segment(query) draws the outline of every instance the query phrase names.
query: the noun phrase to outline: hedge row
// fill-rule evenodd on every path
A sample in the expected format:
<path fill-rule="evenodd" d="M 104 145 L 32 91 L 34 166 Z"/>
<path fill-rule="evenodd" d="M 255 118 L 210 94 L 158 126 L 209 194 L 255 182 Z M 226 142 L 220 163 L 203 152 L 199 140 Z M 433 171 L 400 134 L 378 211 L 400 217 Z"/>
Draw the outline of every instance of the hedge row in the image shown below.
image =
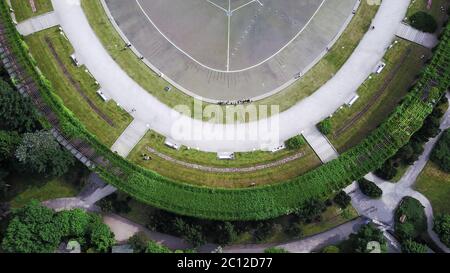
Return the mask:
<path fill-rule="evenodd" d="M 57 116 L 60 122 L 60 128 L 67 137 L 82 139 L 91 145 L 103 159 L 116 168 L 122 175 L 111 174 L 111 169 L 97 166 L 95 171 L 106 181 L 139 200 L 159 208 L 180 214 L 202 218 L 218 220 L 258 220 L 272 218 L 293 212 L 303 205 L 309 199 L 325 197 L 334 191 L 339 190 L 368 173 L 380 167 L 383 162 L 394 155 L 422 125 L 424 120 L 431 112 L 435 104 L 448 88 L 450 76 L 448 54 L 450 46 L 448 39 L 450 31 L 448 27 L 441 44 L 429 66 L 424 71 L 420 81 L 389 118 L 365 140 L 333 161 L 292 180 L 273 185 L 244 189 L 215 189 L 190 185 L 177 182 L 135 165 L 113 153 L 92 135 L 85 128 L 63 104 L 53 91 L 53 87 L 40 72 L 30 55 L 26 46 L 12 23 L 5 2 L 1 1 L 2 25 L 8 29 L 8 47 L 13 50 L 17 58 L 39 85 L 41 97 Z"/>

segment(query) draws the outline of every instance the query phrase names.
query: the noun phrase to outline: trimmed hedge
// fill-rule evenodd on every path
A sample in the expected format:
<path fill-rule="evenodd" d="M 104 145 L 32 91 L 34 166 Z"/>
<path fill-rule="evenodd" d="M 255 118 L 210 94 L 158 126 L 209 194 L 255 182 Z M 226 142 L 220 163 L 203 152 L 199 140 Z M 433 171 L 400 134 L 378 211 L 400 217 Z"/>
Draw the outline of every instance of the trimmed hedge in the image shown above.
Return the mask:
<path fill-rule="evenodd" d="M 374 183 L 363 178 L 358 181 L 358 183 L 359 187 L 362 193 L 367 196 L 374 199 L 381 198 L 383 191 Z"/>
<path fill-rule="evenodd" d="M 408 142 L 413 133 L 421 127 L 425 118 L 431 113 L 435 103 L 449 86 L 449 70 L 447 54 L 449 48 L 448 35 L 444 36 L 442 45 L 428 68 L 424 70 L 420 81 L 402 103 L 382 125 L 358 145 L 348 151 L 335 160 L 292 180 L 277 184 L 245 189 L 226 189 L 201 187 L 177 182 L 135 165 L 112 152 L 92 135 L 85 128 L 63 104 L 53 91 L 53 87 L 37 69 L 25 45 L 16 31 L 10 19 L 6 5 L 3 0 L 0 4 L 3 24 L 9 31 L 8 44 L 27 71 L 39 83 L 41 96 L 59 118 L 62 131 L 66 136 L 85 140 L 108 162 L 124 175 L 116 176 L 108 169 L 98 166 L 95 170 L 104 180 L 141 201 L 161 209 L 184 215 L 217 220 L 259 220 L 277 217 L 294 212 L 309 200 L 327 197 L 333 192 L 339 190 L 377 168 L 387 159 L 391 157 Z M 431 87 L 431 82 L 437 83 Z"/>

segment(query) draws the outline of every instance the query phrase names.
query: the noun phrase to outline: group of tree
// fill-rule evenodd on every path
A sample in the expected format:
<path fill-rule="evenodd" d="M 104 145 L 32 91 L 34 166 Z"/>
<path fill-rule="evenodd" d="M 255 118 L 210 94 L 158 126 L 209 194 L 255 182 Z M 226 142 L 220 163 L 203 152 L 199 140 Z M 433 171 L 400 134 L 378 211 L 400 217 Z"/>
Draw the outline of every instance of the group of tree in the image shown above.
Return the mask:
<path fill-rule="evenodd" d="M 57 177 L 65 174 L 74 163 L 73 157 L 58 144 L 51 133 L 43 129 L 40 125 L 39 116 L 29 98 L 21 96 L 18 92 L 13 89 L 9 83 L 0 79 L 0 193 L 3 197 L 11 185 L 6 185 L 7 176 L 12 173 L 26 173 L 32 175 L 37 175 L 43 177 Z"/>
<path fill-rule="evenodd" d="M 431 155 L 431 160 L 442 170 L 448 173 L 450 173 L 450 129 L 447 129 L 442 135 L 433 151 Z"/>
<path fill-rule="evenodd" d="M 441 131 L 440 128 L 440 123 L 444 114 L 445 114 L 446 108 L 447 98 L 444 96 L 438 103 L 432 113 L 428 116 L 420 130 L 415 133 L 407 144 L 403 147 L 391 158 L 386 161 L 375 173 L 380 177 L 386 180 L 392 180 L 397 174 L 401 165 L 413 165 L 424 151 L 424 144 L 432 138 L 438 136 Z"/>
<path fill-rule="evenodd" d="M 375 242 L 380 244 L 381 250 L 382 252 L 386 252 L 387 248 L 387 242 L 382 231 L 378 229 L 375 225 L 370 223 L 371 224 L 364 225 L 356 234 L 351 234 L 349 238 L 349 243 L 351 250 L 356 253 L 369 253 L 374 250 L 369 247 L 369 243 Z"/>
<path fill-rule="evenodd" d="M 31 203 L 13 212 L 12 218 L 7 227 L 1 246 L 4 251 L 14 253 L 51 253 L 55 252 L 61 243 L 73 240 L 79 242 L 83 250 L 102 253 L 110 251 L 115 242 L 114 235 L 111 231 L 108 226 L 103 223 L 101 218 L 95 214 L 91 214 L 79 209 L 67 211 L 57 212 L 43 206 L 37 202 L 31 202 Z"/>
<path fill-rule="evenodd" d="M 450 247 L 450 214 L 441 214 L 436 217 L 434 221 L 434 230 L 438 235 L 439 236 L 441 241 L 448 247 Z"/>

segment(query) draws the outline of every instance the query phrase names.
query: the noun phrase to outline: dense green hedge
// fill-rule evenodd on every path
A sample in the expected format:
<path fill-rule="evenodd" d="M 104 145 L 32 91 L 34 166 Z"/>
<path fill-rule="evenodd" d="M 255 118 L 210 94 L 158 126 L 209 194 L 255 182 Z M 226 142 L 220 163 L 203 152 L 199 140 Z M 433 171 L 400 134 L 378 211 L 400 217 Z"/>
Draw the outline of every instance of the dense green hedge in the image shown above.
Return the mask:
<path fill-rule="evenodd" d="M 29 54 L 26 46 L 20 38 L 11 22 L 5 3 L 2 1 L 1 11 L 4 25 L 9 28 L 9 44 L 31 75 L 35 77 L 40 87 L 41 96 L 60 119 L 62 130 L 67 136 L 85 139 L 92 147 L 123 174 L 118 176 L 99 166 L 95 170 L 106 181 L 142 201 L 156 207 L 180 214 L 202 218 L 222 220 L 255 220 L 272 218 L 293 212 L 308 200 L 328 196 L 331 192 L 339 190 L 377 168 L 387 159 L 391 157 L 403 146 L 407 143 L 413 133 L 421 127 L 425 118 L 430 114 L 437 100 L 449 86 L 448 54 L 437 54 L 429 66 L 423 73 L 421 80 L 385 123 L 378 128 L 364 141 L 335 160 L 293 180 L 273 185 L 244 189 L 214 189 L 179 183 L 137 166 L 113 153 L 93 136 L 84 127 L 62 103 L 52 90 L 51 84 L 40 74 Z M 438 53 L 444 50 L 448 53 L 449 44 L 448 39 L 449 28 L 444 38 Z M 428 88 L 431 79 L 440 84 L 436 87 Z M 437 71 L 444 69 L 444 73 Z M 427 89 L 426 97 L 423 93 Z"/>

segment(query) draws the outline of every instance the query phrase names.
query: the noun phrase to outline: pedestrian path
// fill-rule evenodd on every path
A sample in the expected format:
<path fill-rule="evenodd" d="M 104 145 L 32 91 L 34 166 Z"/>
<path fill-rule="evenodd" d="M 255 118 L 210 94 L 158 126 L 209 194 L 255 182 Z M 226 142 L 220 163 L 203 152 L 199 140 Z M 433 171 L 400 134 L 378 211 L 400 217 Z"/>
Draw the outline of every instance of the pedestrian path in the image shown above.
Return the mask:
<path fill-rule="evenodd" d="M 429 48 L 433 48 L 438 44 L 438 40 L 436 36 L 436 35 L 429 33 L 422 32 L 414 28 L 409 25 L 402 23 L 397 31 L 396 35 L 399 37 L 415 43 L 423 46 Z"/>
<path fill-rule="evenodd" d="M 111 149 L 114 153 L 115 152 L 121 156 L 126 158 L 132 150 L 139 142 L 144 136 L 147 132 L 149 128 L 146 123 L 135 119 L 127 128 L 118 139 L 114 144 Z"/>
<path fill-rule="evenodd" d="M 22 22 L 17 25 L 17 29 L 21 35 L 26 36 L 30 35 L 37 32 L 59 25 L 59 21 L 58 18 L 54 12 L 50 12 L 39 16 L 37 16 Z"/>
<path fill-rule="evenodd" d="M 338 153 L 329 141 L 315 126 L 304 131 L 303 135 L 309 144 L 324 164 L 339 157 Z"/>

